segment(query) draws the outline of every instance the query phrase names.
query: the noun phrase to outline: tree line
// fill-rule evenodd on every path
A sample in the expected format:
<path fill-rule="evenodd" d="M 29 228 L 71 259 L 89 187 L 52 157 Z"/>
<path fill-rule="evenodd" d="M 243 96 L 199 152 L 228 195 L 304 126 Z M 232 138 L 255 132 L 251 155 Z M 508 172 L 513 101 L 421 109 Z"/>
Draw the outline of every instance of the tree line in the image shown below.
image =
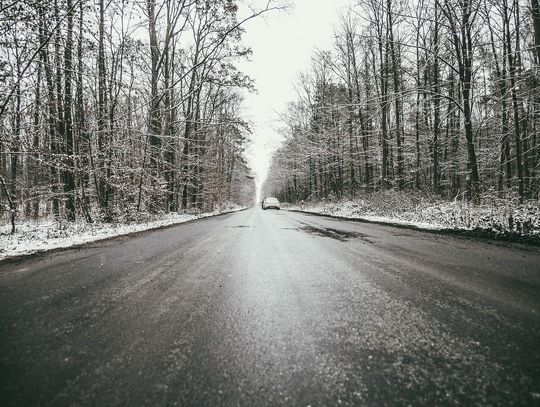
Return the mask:
<path fill-rule="evenodd" d="M 450 198 L 461 196 L 477 202 L 487 193 L 523 200 L 538 199 L 540 190 L 540 141 L 538 135 L 540 123 L 540 11 L 538 1 L 504 0 L 359 0 L 342 16 L 332 49 L 317 51 L 307 72 L 301 76 L 297 84 L 298 96 L 283 117 L 284 142 L 273 158 L 265 188 L 266 193 L 290 202 L 307 199 L 354 197 L 366 192 L 383 189 L 418 190 Z"/>
<path fill-rule="evenodd" d="M 138 214 L 190 210 L 204 211 L 226 201 L 244 203 L 253 196 L 254 182 L 242 153 L 250 136 L 250 125 L 239 114 L 243 89 L 253 89 L 252 80 L 237 69 L 237 61 L 250 55 L 251 50 L 242 44 L 243 23 L 273 9 L 272 2 L 241 17 L 235 0 L 147 0 L 140 2 L 129 0 L 20 0 L 0 3 L 0 198 L 3 210 L 20 217 L 37 218 L 51 215 L 72 221 L 78 218 L 93 220 L 134 219 Z"/>

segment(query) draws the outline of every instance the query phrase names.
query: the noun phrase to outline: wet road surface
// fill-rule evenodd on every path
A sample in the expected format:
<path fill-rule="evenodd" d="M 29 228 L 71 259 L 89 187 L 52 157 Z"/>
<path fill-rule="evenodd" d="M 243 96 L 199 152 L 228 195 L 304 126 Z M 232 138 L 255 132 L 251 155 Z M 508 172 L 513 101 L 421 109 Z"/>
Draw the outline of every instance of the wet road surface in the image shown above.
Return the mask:
<path fill-rule="evenodd" d="M 439 405 L 540 405 L 540 250 L 536 247 L 499 244 L 290 212 L 253 209 L 132 236 L 91 244 L 84 248 L 50 253 L 15 262 L 0 263 L 0 404 L 4 406 L 41 405 L 130 405 L 228 406 Z"/>

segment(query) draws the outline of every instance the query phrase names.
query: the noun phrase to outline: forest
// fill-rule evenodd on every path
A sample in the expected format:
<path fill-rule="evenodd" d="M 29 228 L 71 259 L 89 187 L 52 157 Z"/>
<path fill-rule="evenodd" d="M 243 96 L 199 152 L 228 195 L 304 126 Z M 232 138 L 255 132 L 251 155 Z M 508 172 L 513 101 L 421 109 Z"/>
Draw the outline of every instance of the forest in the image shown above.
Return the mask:
<path fill-rule="evenodd" d="M 342 15 L 332 48 L 316 50 L 311 65 L 296 83 L 297 96 L 283 116 L 283 144 L 274 155 L 264 193 L 288 202 L 351 199 L 386 190 L 420 193 L 450 200 L 460 199 L 476 204 L 493 197 L 512 203 L 532 202 L 537 208 L 540 189 L 540 68 L 540 13 L 538 1 L 506 0 L 358 0 Z"/>
<path fill-rule="evenodd" d="M 230 0 L 146 0 L 142 2 L 127 0 L 16 0 L 0 2 L 0 211 L 15 225 L 16 220 L 52 217 L 69 221 L 129 221 L 146 214 L 182 211 L 211 211 L 214 207 L 227 202 L 248 204 L 255 193 L 254 180 L 243 154 L 251 135 L 251 126 L 239 113 L 244 91 L 253 89 L 252 80 L 237 69 L 237 62 L 250 56 L 251 50 L 242 44 L 243 24 L 271 10 L 271 2 L 266 8 L 252 9 L 240 16 L 237 2 Z"/>

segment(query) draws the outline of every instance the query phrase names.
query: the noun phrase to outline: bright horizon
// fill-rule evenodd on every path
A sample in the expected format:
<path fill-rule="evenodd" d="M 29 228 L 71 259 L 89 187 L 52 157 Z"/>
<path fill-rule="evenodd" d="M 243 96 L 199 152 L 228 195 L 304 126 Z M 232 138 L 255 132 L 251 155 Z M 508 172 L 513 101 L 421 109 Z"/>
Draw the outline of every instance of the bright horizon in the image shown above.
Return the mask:
<path fill-rule="evenodd" d="M 243 116 L 253 123 L 253 141 L 245 155 L 256 178 L 258 200 L 262 184 L 266 178 L 272 153 L 279 144 L 280 140 L 279 129 L 281 124 L 279 115 L 285 112 L 288 103 L 295 100 L 296 94 L 294 86 L 300 74 L 308 69 L 313 53 L 317 49 L 326 49 L 332 46 L 334 30 L 337 26 L 340 12 L 350 2 L 346 0 L 327 1 L 323 0 L 291 0 L 292 6 L 289 10 L 271 12 L 265 17 L 251 20 L 244 27 L 243 43 L 252 48 L 253 54 L 249 61 L 241 61 L 240 69 L 254 79 L 257 93 L 245 93 L 244 109 Z"/>

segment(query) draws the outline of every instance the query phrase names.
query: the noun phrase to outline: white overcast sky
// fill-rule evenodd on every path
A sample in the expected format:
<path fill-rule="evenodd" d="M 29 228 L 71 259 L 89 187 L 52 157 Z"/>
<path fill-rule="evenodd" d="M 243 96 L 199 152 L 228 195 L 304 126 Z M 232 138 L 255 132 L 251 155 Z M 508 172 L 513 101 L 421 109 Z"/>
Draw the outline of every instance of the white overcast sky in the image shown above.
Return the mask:
<path fill-rule="evenodd" d="M 258 18 L 245 24 L 244 44 L 252 48 L 253 54 L 249 62 L 240 64 L 242 70 L 256 81 L 257 93 L 247 95 L 244 105 L 244 116 L 254 123 L 253 143 L 250 147 L 247 157 L 259 183 L 265 178 L 272 152 L 279 140 L 278 130 L 280 126 L 278 114 L 286 111 L 287 103 L 295 100 L 296 96 L 294 85 L 300 74 L 308 69 L 314 49 L 329 49 L 333 41 L 334 30 L 338 24 L 339 15 L 351 0 L 291 0 L 292 8 L 286 11 L 271 12 L 266 18 Z"/>

